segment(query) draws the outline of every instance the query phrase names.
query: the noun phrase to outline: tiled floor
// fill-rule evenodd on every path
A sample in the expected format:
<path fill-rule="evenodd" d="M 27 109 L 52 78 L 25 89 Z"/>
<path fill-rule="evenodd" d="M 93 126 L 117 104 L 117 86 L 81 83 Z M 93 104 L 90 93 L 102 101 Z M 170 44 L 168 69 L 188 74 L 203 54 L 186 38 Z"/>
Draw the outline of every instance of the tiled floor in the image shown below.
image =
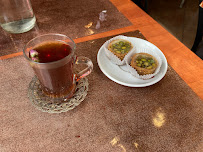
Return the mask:
<path fill-rule="evenodd" d="M 182 0 L 148 0 L 148 14 L 152 17 L 158 22 L 172 34 L 183 43 L 190 49 L 191 49 L 194 42 L 195 37 L 196 33 L 198 18 L 198 11 L 199 0 L 185 0 L 185 2 L 182 8 L 180 8 L 180 5 Z M 142 0 L 140 1 L 145 1 L 143 0 Z"/>

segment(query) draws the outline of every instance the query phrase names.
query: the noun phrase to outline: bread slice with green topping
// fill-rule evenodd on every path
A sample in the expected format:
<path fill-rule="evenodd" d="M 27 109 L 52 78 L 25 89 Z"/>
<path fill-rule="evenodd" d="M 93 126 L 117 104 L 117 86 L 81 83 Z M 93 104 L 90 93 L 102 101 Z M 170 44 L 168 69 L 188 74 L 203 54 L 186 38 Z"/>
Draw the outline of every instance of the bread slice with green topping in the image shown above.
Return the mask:
<path fill-rule="evenodd" d="M 109 50 L 121 60 L 123 60 L 126 54 L 128 54 L 128 53 L 132 48 L 133 47 L 131 43 L 129 41 L 121 39 L 117 39 L 112 41 L 111 41 L 108 46 L 108 50 Z"/>
<path fill-rule="evenodd" d="M 156 58 L 153 56 L 147 53 L 137 53 L 133 55 L 131 61 L 130 65 L 137 71 L 139 75 L 153 74 L 158 66 L 158 62 Z"/>

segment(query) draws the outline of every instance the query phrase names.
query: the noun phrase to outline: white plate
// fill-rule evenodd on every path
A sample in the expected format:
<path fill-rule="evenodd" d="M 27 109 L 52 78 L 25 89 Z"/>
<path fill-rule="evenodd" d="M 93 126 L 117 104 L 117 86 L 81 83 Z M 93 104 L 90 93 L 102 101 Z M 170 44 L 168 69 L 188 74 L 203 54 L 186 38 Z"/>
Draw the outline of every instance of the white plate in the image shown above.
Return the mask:
<path fill-rule="evenodd" d="M 140 47 L 147 48 L 154 51 L 159 55 L 162 60 L 162 64 L 159 73 L 154 76 L 153 78 L 146 80 L 139 79 L 131 75 L 127 70 L 126 65 L 120 66 L 117 65 L 112 63 L 106 55 L 104 49 L 104 44 L 99 50 L 97 56 L 97 61 L 99 66 L 101 70 L 108 78 L 117 83 L 125 86 L 134 87 L 144 87 L 152 85 L 160 81 L 165 75 L 167 71 L 167 67 L 168 67 L 167 61 L 164 55 L 161 51 L 161 50 L 151 43 L 145 40 L 137 38 L 131 37 L 128 38 L 131 39 L 132 39 L 136 48 Z"/>

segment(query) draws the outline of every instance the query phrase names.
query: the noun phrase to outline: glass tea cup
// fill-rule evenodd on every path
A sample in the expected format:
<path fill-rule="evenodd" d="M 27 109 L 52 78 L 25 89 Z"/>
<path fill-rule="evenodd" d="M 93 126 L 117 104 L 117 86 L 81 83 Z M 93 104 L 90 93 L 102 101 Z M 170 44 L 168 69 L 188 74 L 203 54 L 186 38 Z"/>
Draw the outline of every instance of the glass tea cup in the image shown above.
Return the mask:
<path fill-rule="evenodd" d="M 33 69 L 40 83 L 43 94 L 48 97 L 57 101 L 65 101 L 73 96 L 75 90 L 77 80 L 78 82 L 82 78 L 90 74 L 93 68 L 93 65 L 91 60 L 85 57 L 76 57 L 75 52 L 76 45 L 72 39 L 67 36 L 59 34 L 46 34 L 37 37 L 29 41 L 25 46 L 23 52 L 25 57 L 28 61 Z M 88 66 L 78 73 L 74 73 L 74 66 L 78 64 L 84 64 Z"/>

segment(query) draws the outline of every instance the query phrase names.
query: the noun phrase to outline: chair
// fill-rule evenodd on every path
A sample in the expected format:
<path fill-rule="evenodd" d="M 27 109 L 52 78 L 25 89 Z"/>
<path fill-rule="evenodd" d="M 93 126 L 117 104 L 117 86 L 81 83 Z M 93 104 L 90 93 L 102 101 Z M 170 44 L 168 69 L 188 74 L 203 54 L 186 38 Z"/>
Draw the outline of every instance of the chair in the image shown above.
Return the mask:
<path fill-rule="evenodd" d="M 194 43 L 191 49 L 195 54 L 196 52 L 199 44 L 202 40 L 203 34 L 203 8 L 199 7 L 199 12 L 198 23 L 196 35 Z M 200 4 L 202 0 L 199 0 Z"/>

